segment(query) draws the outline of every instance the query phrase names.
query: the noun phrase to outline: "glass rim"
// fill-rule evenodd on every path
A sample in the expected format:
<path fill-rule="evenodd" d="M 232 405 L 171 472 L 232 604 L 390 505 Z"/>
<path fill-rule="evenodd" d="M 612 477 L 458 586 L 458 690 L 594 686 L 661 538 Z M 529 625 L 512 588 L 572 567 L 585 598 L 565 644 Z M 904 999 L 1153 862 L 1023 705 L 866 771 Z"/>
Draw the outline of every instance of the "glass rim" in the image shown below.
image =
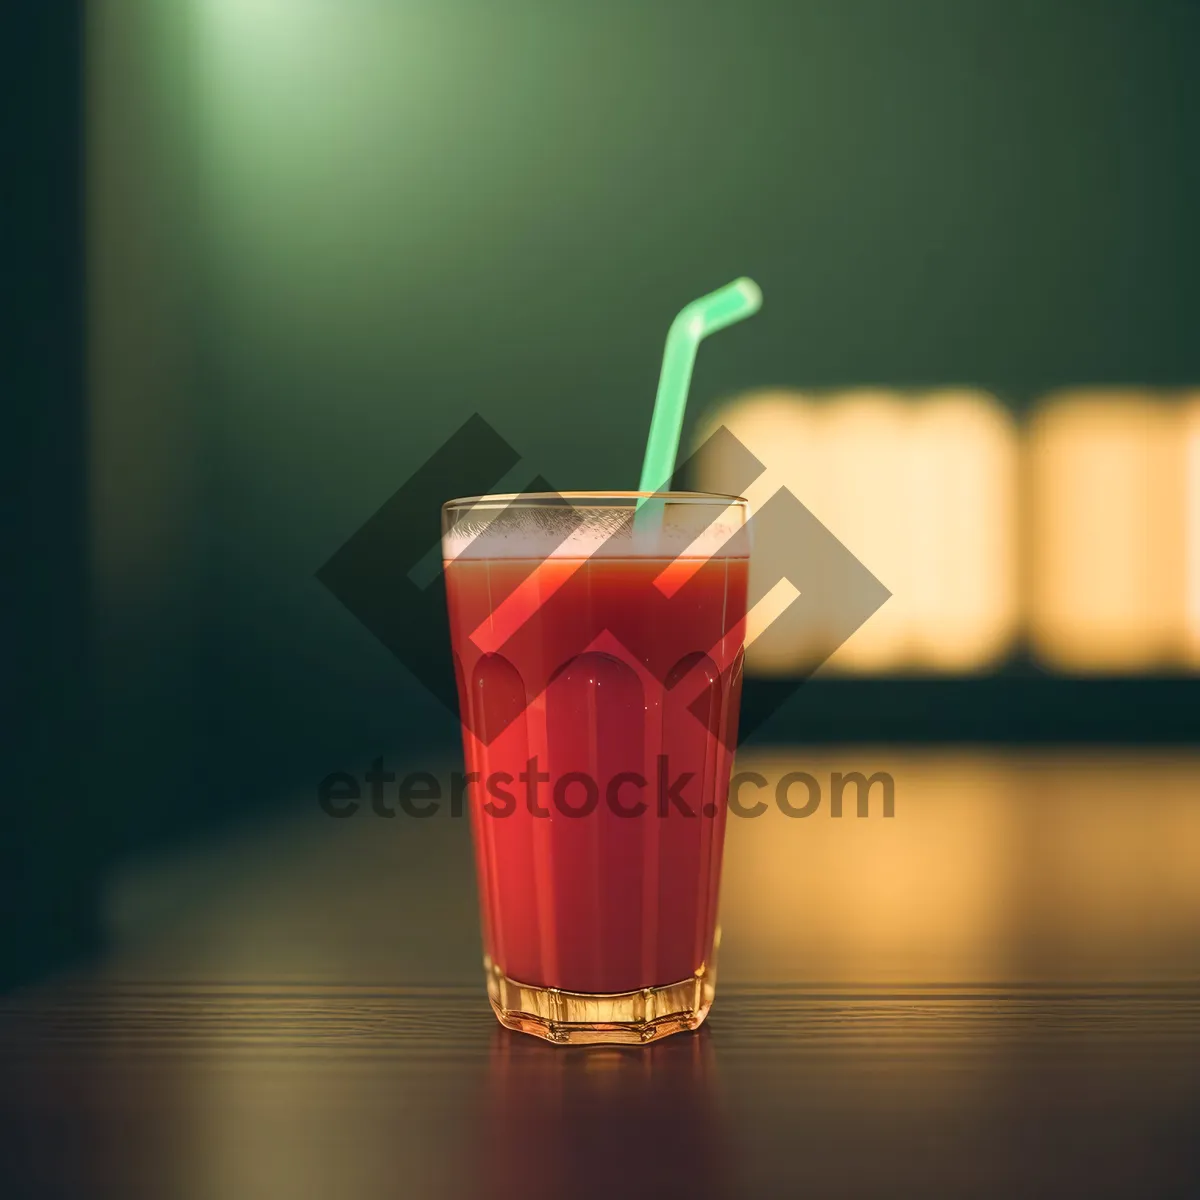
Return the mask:
<path fill-rule="evenodd" d="M 487 494 L 454 498 L 443 503 L 443 511 L 476 508 L 482 505 L 502 505 L 506 508 L 526 506 L 530 507 L 565 501 L 596 501 L 598 507 L 607 504 L 615 508 L 630 508 L 638 499 L 657 499 L 662 501 L 719 507 L 749 506 L 745 497 L 718 493 L 683 491 L 665 491 L 653 492 L 614 490 L 610 491 L 572 491 Z"/>

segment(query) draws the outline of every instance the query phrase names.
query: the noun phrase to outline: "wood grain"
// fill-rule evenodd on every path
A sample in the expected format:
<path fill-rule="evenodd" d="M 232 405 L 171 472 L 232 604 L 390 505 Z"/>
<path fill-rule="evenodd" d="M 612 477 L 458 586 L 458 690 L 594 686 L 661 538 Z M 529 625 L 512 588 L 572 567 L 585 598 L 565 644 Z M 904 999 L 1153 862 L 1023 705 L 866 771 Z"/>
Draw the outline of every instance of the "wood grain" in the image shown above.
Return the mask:
<path fill-rule="evenodd" d="M 480 988 L 288 982 L 121 984 L 81 981 L 9 996 L 0 1006 L 0 1157 L 14 1194 L 185 1197 L 349 1195 L 492 1196 L 674 1196 L 942 1194 L 996 1196 L 1019 1194 L 1149 1195 L 1187 1190 L 1196 1179 L 1192 1146 L 1200 1108 L 1200 988 L 1181 986 L 1088 988 L 730 987 L 722 992 L 706 1027 L 647 1048 L 562 1049 L 499 1028 Z"/>
<path fill-rule="evenodd" d="M 172 984 L 81 984 L 28 992 L 0 1001 L 0 1057 L 27 1056 L 63 1049 L 84 1051 L 119 1050 L 122 1054 L 207 1054 L 233 1051 L 246 1055 L 455 1055 L 488 1047 L 495 1025 L 482 988 L 305 984 Z M 936 986 L 835 988 L 732 987 L 721 990 L 707 1027 L 725 1054 L 852 1052 L 867 1047 L 923 1051 L 977 1050 L 1004 1042 L 1024 1049 L 1071 1040 L 1139 1047 L 1200 1045 L 1200 988 L 1189 985 L 1100 988 L 940 988 Z"/>

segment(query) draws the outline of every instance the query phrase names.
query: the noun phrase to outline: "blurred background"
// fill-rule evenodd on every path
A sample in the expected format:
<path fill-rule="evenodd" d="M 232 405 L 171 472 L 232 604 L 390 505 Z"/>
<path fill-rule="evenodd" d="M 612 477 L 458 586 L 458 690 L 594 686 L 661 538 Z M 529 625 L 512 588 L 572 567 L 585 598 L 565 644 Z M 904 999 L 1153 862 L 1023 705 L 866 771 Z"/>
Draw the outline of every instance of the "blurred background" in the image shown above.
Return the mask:
<path fill-rule="evenodd" d="M 522 453 L 521 472 L 573 490 L 635 486 L 666 328 L 682 303 L 745 273 L 763 286 L 762 314 L 705 344 L 696 367 L 687 439 L 726 424 L 768 467 L 750 499 L 787 487 L 893 592 L 893 599 L 757 730 L 742 757 L 774 769 L 891 770 L 898 786 L 894 821 L 742 823 L 730 833 L 725 934 L 736 978 L 1145 978 L 1200 973 L 1200 240 L 1199 6 L 1174 0 L 1088 5 L 866 1 L 735 5 L 355 0 L 131 0 L 53 6 L 14 73 L 22 96 L 8 294 L 17 349 L 11 387 L 31 413 L 20 483 L 14 712 L 3 972 L 9 981 L 160 937 L 177 949 L 142 971 L 353 971 L 339 947 L 351 918 L 374 974 L 476 977 L 469 843 L 463 822 L 335 824 L 313 815 L 318 780 L 383 755 L 423 767 L 457 762 L 457 723 L 315 579 L 315 572 L 473 412 Z M 462 890 L 435 930 L 366 932 L 371 897 L 416 903 L 445 864 Z M 792 691 L 801 649 L 767 632 L 749 656 L 744 710 L 751 719 Z M 722 490 L 720 463 L 694 486 Z"/>

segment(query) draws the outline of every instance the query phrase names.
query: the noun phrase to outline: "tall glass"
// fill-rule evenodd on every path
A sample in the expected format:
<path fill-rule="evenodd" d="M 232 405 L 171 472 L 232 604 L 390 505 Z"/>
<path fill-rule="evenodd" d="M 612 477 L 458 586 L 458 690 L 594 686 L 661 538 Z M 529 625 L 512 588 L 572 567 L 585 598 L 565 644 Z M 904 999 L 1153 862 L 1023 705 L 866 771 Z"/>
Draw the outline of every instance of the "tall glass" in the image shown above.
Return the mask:
<path fill-rule="evenodd" d="M 443 556 L 467 768 L 489 997 L 501 1024 L 560 1043 L 644 1042 L 701 1025 L 714 995 L 718 889 L 741 682 L 749 554 L 746 502 L 740 498 L 684 493 L 606 493 L 476 497 L 451 501 L 443 508 Z"/>

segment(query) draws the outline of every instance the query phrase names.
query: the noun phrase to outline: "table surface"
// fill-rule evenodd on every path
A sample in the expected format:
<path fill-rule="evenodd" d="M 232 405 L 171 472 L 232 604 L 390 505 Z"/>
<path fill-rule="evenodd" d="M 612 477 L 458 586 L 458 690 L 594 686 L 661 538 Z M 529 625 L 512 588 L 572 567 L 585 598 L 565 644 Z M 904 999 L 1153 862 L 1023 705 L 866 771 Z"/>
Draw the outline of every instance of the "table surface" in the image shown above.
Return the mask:
<path fill-rule="evenodd" d="M 795 822 L 778 815 L 731 823 L 723 904 L 723 972 L 712 1016 L 700 1031 L 641 1048 L 558 1048 L 498 1028 L 481 993 L 468 834 L 462 821 L 317 820 L 306 809 L 178 858 L 133 866 L 112 884 L 107 911 L 114 944 L 106 958 L 68 976 L 0 998 L 0 1161 L 5 1195 L 160 1197 L 760 1195 L 1150 1195 L 1200 1192 L 1200 798 L 1196 758 L 851 753 L 837 755 L 839 769 L 891 768 L 896 779 L 896 817 Z M 777 775 L 796 764 L 782 754 L 747 766 Z M 806 754 L 814 775 L 835 763 Z"/>

